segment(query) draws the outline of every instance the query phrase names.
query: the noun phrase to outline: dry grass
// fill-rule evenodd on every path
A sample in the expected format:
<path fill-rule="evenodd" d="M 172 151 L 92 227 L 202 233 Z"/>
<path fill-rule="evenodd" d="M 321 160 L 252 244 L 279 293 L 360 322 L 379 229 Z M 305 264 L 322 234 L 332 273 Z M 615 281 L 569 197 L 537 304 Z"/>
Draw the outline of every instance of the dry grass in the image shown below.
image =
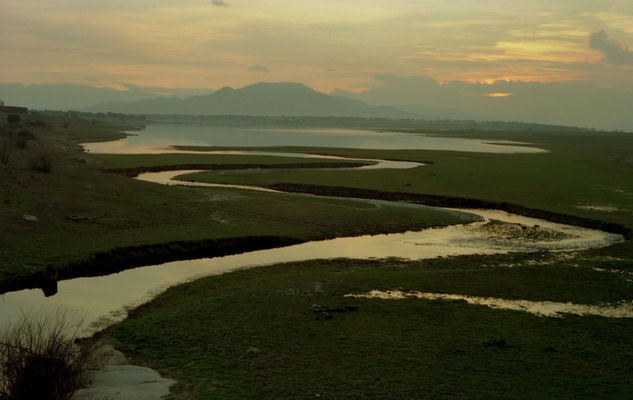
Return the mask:
<path fill-rule="evenodd" d="M 88 369 L 95 361 L 96 345 L 86 344 L 79 346 L 76 342 L 77 328 L 63 312 L 55 316 L 37 319 L 23 316 L 16 322 L 7 327 L 0 335 L 0 400 L 25 400 L 45 399 L 54 400 L 69 400 L 78 389 L 86 382 Z"/>

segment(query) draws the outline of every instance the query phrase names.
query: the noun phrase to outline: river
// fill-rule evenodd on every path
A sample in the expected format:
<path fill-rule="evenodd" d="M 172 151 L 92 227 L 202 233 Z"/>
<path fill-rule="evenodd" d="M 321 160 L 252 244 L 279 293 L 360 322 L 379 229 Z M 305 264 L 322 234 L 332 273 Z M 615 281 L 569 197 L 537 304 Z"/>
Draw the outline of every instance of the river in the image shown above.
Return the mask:
<path fill-rule="evenodd" d="M 446 210 L 446 212 L 466 212 L 479 215 L 484 221 L 465 225 L 457 225 L 396 234 L 352 237 L 310 242 L 281 248 L 263 250 L 221 257 L 172 262 L 132 269 L 101 277 L 79 278 L 59 282 L 57 295 L 46 298 L 39 289 L 10 292 L 0 296 L 0 325 L 8 322 L 22 313 L 33 314 L 48 314 L 66 310 L 82 317 L 82 330 L 86 335 L 125 318 L 128 310 L 151 299 L 169 287 L 204 276 L 229 272 L 239 269 L 285 262 L 293 262 L 323 258 L 343 257 L 365 259 L 394 257 L 404 259 L 422 259 L 452 255 L 505 253 L 515 251 L 571 251 L 606 246 L 622 241 L 622 236 L 601 231 L 554 223 L 548 221 L 520 216 L 494 210 Z M 270 190 L 254 187 L 206 184 L 202 183 L 175 181 L 176 176 L 193 171 L 169 171 L 143 174 L 136 178 L 158 184 L 178 184 L 230 188 L 237 190 Z M 516 237 L 490 228 L 492 220 L 507 222 L 505 227 L 536 230 L 545 234 L 528 240 L 520 235 Z M 408 168 L 421 165 L 417 163 L 396 164 L 384 160 L 375 160 L 374 168 Z M 423 208 L 427 206 L 403 203 L 396 203 L 403 207 Z M 102 145 L 92 144 L 86 146 L 95 152 Z M 351 199 L 376 203 L 388 203 L 375 200 Z M 121 152 L 127 152 L 129 147 L 124 145 Z M 296 154 L 283 154 L 282 156 L 296 156 Z M 153 152 L 159 148 L 150 146 Z M 172 152 L 166 148 L 161 152 Z"/>

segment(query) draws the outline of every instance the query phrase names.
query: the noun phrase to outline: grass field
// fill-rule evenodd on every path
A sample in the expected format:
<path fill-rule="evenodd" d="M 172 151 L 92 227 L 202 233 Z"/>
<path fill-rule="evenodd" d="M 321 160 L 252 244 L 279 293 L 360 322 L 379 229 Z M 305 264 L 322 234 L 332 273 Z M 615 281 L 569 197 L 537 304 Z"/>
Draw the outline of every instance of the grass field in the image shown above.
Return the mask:
<path fill-rule="evenodd" d="M 395 288 L 534 300 L 572 301 L 583 304 L 632 298 L 633 285 L 612 274 L 599 273 L 586 268 L 540 263 L 536 256 L 463 257 L 420 262 L 337 260 L 304 262 L 231 273 L 172 288 L 152 302 L 136 310 L 128 320 L 106 332 L 116 339 L 125 353 L 178 380 L 172 398 L 221 399 L 306 399 L 318 397 L 332 399 L 468 399 L 481 398 L 494 399 L 577 398 L 630 399 L 630 376 L 633 366 L 633 321 L 591 317 L 543 318 L 520 312 L 495 310 L 458 302 L 412 300 L 345 299 L 343 295 L 377 289 L 390 290 Z M 508 269 L 504 264 L 530 261 L 536 264 Z M 328 310 L 331 319 L 323 319 L 321 310 Z M 482 269 L 482 264 L 501 264 Z"/>
<path fill-rule="evenodd" d="M 612 133 L 579 133 L 575 135 L 567 133 L 514 133 L 501 136 L 497 133 L 477 132 L 475 137 L 496 140 L 503 138 L 529 142 L 536 147 L 547 149 L 549 153 L 529 154 L 499 154 L 440 151 L 330 149 L 320 148 L 270 148 L 278 151 L 315 153 L 367 158 L 376 158 L 430 162 L 425 166 L 396 172 L 389 170 L 343 171 L 303 171 L 273 170 L 258 174 L 219 172 L 205 172 L 196 175 L 195 180 L 222 183 L 255 184 L 264 186 L 282 183 L 302 183 L 364 188 L 381 190 L 454 196 L 511 202 L 526 206 L 627 224 L 633 227 L 633 161 L 629 152 L 633 145 L 633 135 Z"/>
<path fill-rule="evenodd" d="M 344 294 L 393 289 L 515 299 L 599 305 L 633 301 L 633 247 L 630 241 L 607 248 L 566 254 L 547 253 L 457 257 L 411 262 L 399 260 L 320 260 L 273 266 L 209 277 L 173 288 L 132 312 L 129 319 L 101 333 L 137 363 L 148 365 L 177 380 L 171 399 L 318 398 L 351 399 L 435 399 L 511 398 L 630 399 L 633 364 L 633 320 L 572 316 L 546 318 L 515 311 L 504 311 L 458 302 L 409 299 L 397 301 L 349 298 Z M 139 121 L 95 122 L 57 115 L 34 115 L 46 124 L 30 128 L 38 139 L 13 154 L 7 165 L 0 165 L 0 219 L 1 283 L 88 259 L 98 252 L 131 246 L 271 234 L 301 240 L 401 230 L 466 221 L 440 212 L 414 212 L 404 207 L 378 207 L 367 202 L 221 189 L 166 187 L 135 180 L 107 171 L 111 169 L 250 164 L 258 169 L 222 170 L 188 176 L 203 181 L 271 186 L 290 183 L 359 188 L 418 194 L 433 194 L 513 203 L 526 207 L 621 224 L 633 229 L 633 190 L 631 152 L 633 135 L 582 131 L 442 132 L 447 135 L 520 140 L 547 149 L 549 153 L 508 155 L 427 151 L 282 148 L 276 150 L 429 162 L 426 166 L 405 170 L 334 170 L 266 168 L 272 164 L 314 162 L 309 160 L 225 155 L 99 155 L 82 153 L 76 143 L 117 138 Z M 50 173 L 33 169 L 32 159 L 43 151 L 54 156 Z M 37 217 L 37 222 L 24 219 L 25 214 Z"/>
<path fill-rule="evenodd" d="M 356 299 L 342 297 L 348 293 L 396 289 L 514 299 L 602 305 L 632 300 L 633 248 L 630 241 L 607 248 L 576 253 L 564 257 L 552 254 L 459 257 L 421 262 L 339 260 L 280 265 L 208 278 L 171 290 L 135 312 L 128 320 L 106 332 L 129 354 L 179 381 L 173 392 L 173 399 L 307 398 L 514 399 L 557 398 L 628 399 L 632 388 L 629 377 L 633 369 L 633 324 L 630 319 L 568 316 L 561 318 L 547 318 L 448 301 Z M 507 134 L 477 132 L 478 137 L 527 141 L 550 152 L 538 154 L 489 154 L 425 151 L 380 151 L 341 149 L 281 148 L 267 150 L 307 152 L 358 157 L 424 161 L 430 165 L 409 170 L 326 171 L 286 170 L 206 172 L 185 176 L 198 181 L 283 187 L 282 183 L 293 183 L 373 189 L 381 191 L 432 194 L 497 201 L 506 201 L 527 207 L 617 223 L 633 228 L 633 166 L 630 159 L 633 137 L 617 133 L 518 132 Z M 323 320 L 313 310 L 330 309 L 331 319 Z"/>
<path fill-rule="evenodd" d="M 302 241 L 363 234 L 394 232 L 467 221 L 471 217 L 459 218 L 440 211 L 417 211 L 388 206 L 380 207 L 357 201 L 331 200 L 292 195 L 279 195 L 227 189 L 210 190 L 197 188 L 169 187 L 138 181 L 106 171 L 111 168 L 136 168 L 140 166 L 207 164 L 217 165 L 238 163 L 242 166 L 264 167 L 284 161 L 276 157 L 242 157 L 227 155 L 106 156 L 83 153 L 77 143 L 123 137 L 116 129 L 129 129 L 126 125 L 111 125 L 74 118 L 42 116 L 28 116 L 46 125 L 33 127 L 25 119 L 24 126 L 32 130 L 37 139 L 28 142 L 26 149 L 15 149 L 7 165 L 0 165 L 0 205 L 0 290 L 15 287 L 14 282 L 52 270 L 62 272 L 71 264 L 88 261 L 96 254 L 126 247 L 262 235 L 270 235 Z M 52 159 L 50 173 L 33 169 L 32 160 L 43 154 Z M 314 162 L 306 159 L 291 159 L 284 162 L 293 164 Z"/>

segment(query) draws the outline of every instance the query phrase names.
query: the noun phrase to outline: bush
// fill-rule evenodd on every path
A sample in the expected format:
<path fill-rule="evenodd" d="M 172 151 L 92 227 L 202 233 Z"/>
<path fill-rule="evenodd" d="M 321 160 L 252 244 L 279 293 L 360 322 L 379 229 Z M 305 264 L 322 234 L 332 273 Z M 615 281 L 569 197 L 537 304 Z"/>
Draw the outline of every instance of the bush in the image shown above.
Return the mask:
<path fill-rule="evenodd" d="M 48 152 L 42 151 L 37 153 L 32 157 L 30 165 L 31 169 L 37 171 L 48 173 L 51 172 L 52 165 L 53 161 L 53 155 Z"/>
<path fill-rule="evenodd" d="M 11 125 L 15 125 L 19 124 L 21 119 L 19 115 L 15 114 L 10 114 L 8 115 L 7 116 L 7 122 Z"/>
<path fill-rule="evenodd" d="M 18 133 L 18 138 L 21 138 L 27 140 L 35 140 L 36 138 L 34 134 L 28 130 L 24 129 Z"/>
<path fill-rule="evenodd" d="M 24 149 L 27 147 L 29 139 L 30 140 L 35 140 L 35 136 L 30 131 L 26 130 L 22 130 L 18 133 L 16 141 L 17 148 Z"/>
<path fill-rule="evenodd" d="M 86 382 L 88 369 L 96 353 L 94 345 L 78 346 L 75 341 L 77 331 L 62 314 L 51 318 L 46 318 L 36 321 L 23 316 L 20 321 L 12 325 L 0 335 L 0 399 L 15 400 L 70 400 L 75 392 Z"/>
<path fill-rule="evenodd" d="M 34 127 L 46 127 L 48 126 L 45 122 L 40 119 L 36 119 L 38 120 L 28 120 L 26 123 L 31 126 Z"/>
<path fill-rule="evenodd" d="M 10 146 L 9 142 L 5 139 L 6 140 L 0 140 L 0 162 L 3 164 L 7 164 L 10 157 Z"/>

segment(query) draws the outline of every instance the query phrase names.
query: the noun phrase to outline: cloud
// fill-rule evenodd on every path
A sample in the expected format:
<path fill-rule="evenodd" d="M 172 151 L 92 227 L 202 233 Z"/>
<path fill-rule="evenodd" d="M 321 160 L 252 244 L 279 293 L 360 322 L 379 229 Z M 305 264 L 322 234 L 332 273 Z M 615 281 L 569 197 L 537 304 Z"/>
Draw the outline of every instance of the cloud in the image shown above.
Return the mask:
<path fill-rule="evenodd" d="M 633 65 L 633 52 L 623 43 L 611 38 L 604 30 L 592 34 L 589 38 L 589 46 L 593 49 L 599 50 L 604 54 L 607 61 L 612 64 L 629 65 Z"/>
<path fill-rule="evenodd" d="M 394 106 L 430 119 L 435 118 L 519 121 L 569 125 L 633 131 L 633 119 L 630 112 L 630 106 L 633 102 L 633 84 L 622 84 L 617 87 L 598 87 L 581 81 L 539 83 L 535 82 L 499 81 L 489 84 L 454 81 L 442 84 L 426 76 L 400 76 L 383 74 L 375 76 L 374 87 L 363 92 L 356 93 L 337 91 L 336 94 L 358 99 L 372 105 L 383 105 Z"/>
<path fill-rule="evenodd" d="M 222 7 L 229 7 L 230 5 L 224 1 L 222 0 L 212 0 L 212 4 L 215 6 Z"/>
<path fill-rule="evenodd" d="M 264 66 L 258 65 L 253 65 L 248 68 L 249 71 L 254 72 L 263 72 L 267 73 L 270 72 L 268 68 Z"/>

